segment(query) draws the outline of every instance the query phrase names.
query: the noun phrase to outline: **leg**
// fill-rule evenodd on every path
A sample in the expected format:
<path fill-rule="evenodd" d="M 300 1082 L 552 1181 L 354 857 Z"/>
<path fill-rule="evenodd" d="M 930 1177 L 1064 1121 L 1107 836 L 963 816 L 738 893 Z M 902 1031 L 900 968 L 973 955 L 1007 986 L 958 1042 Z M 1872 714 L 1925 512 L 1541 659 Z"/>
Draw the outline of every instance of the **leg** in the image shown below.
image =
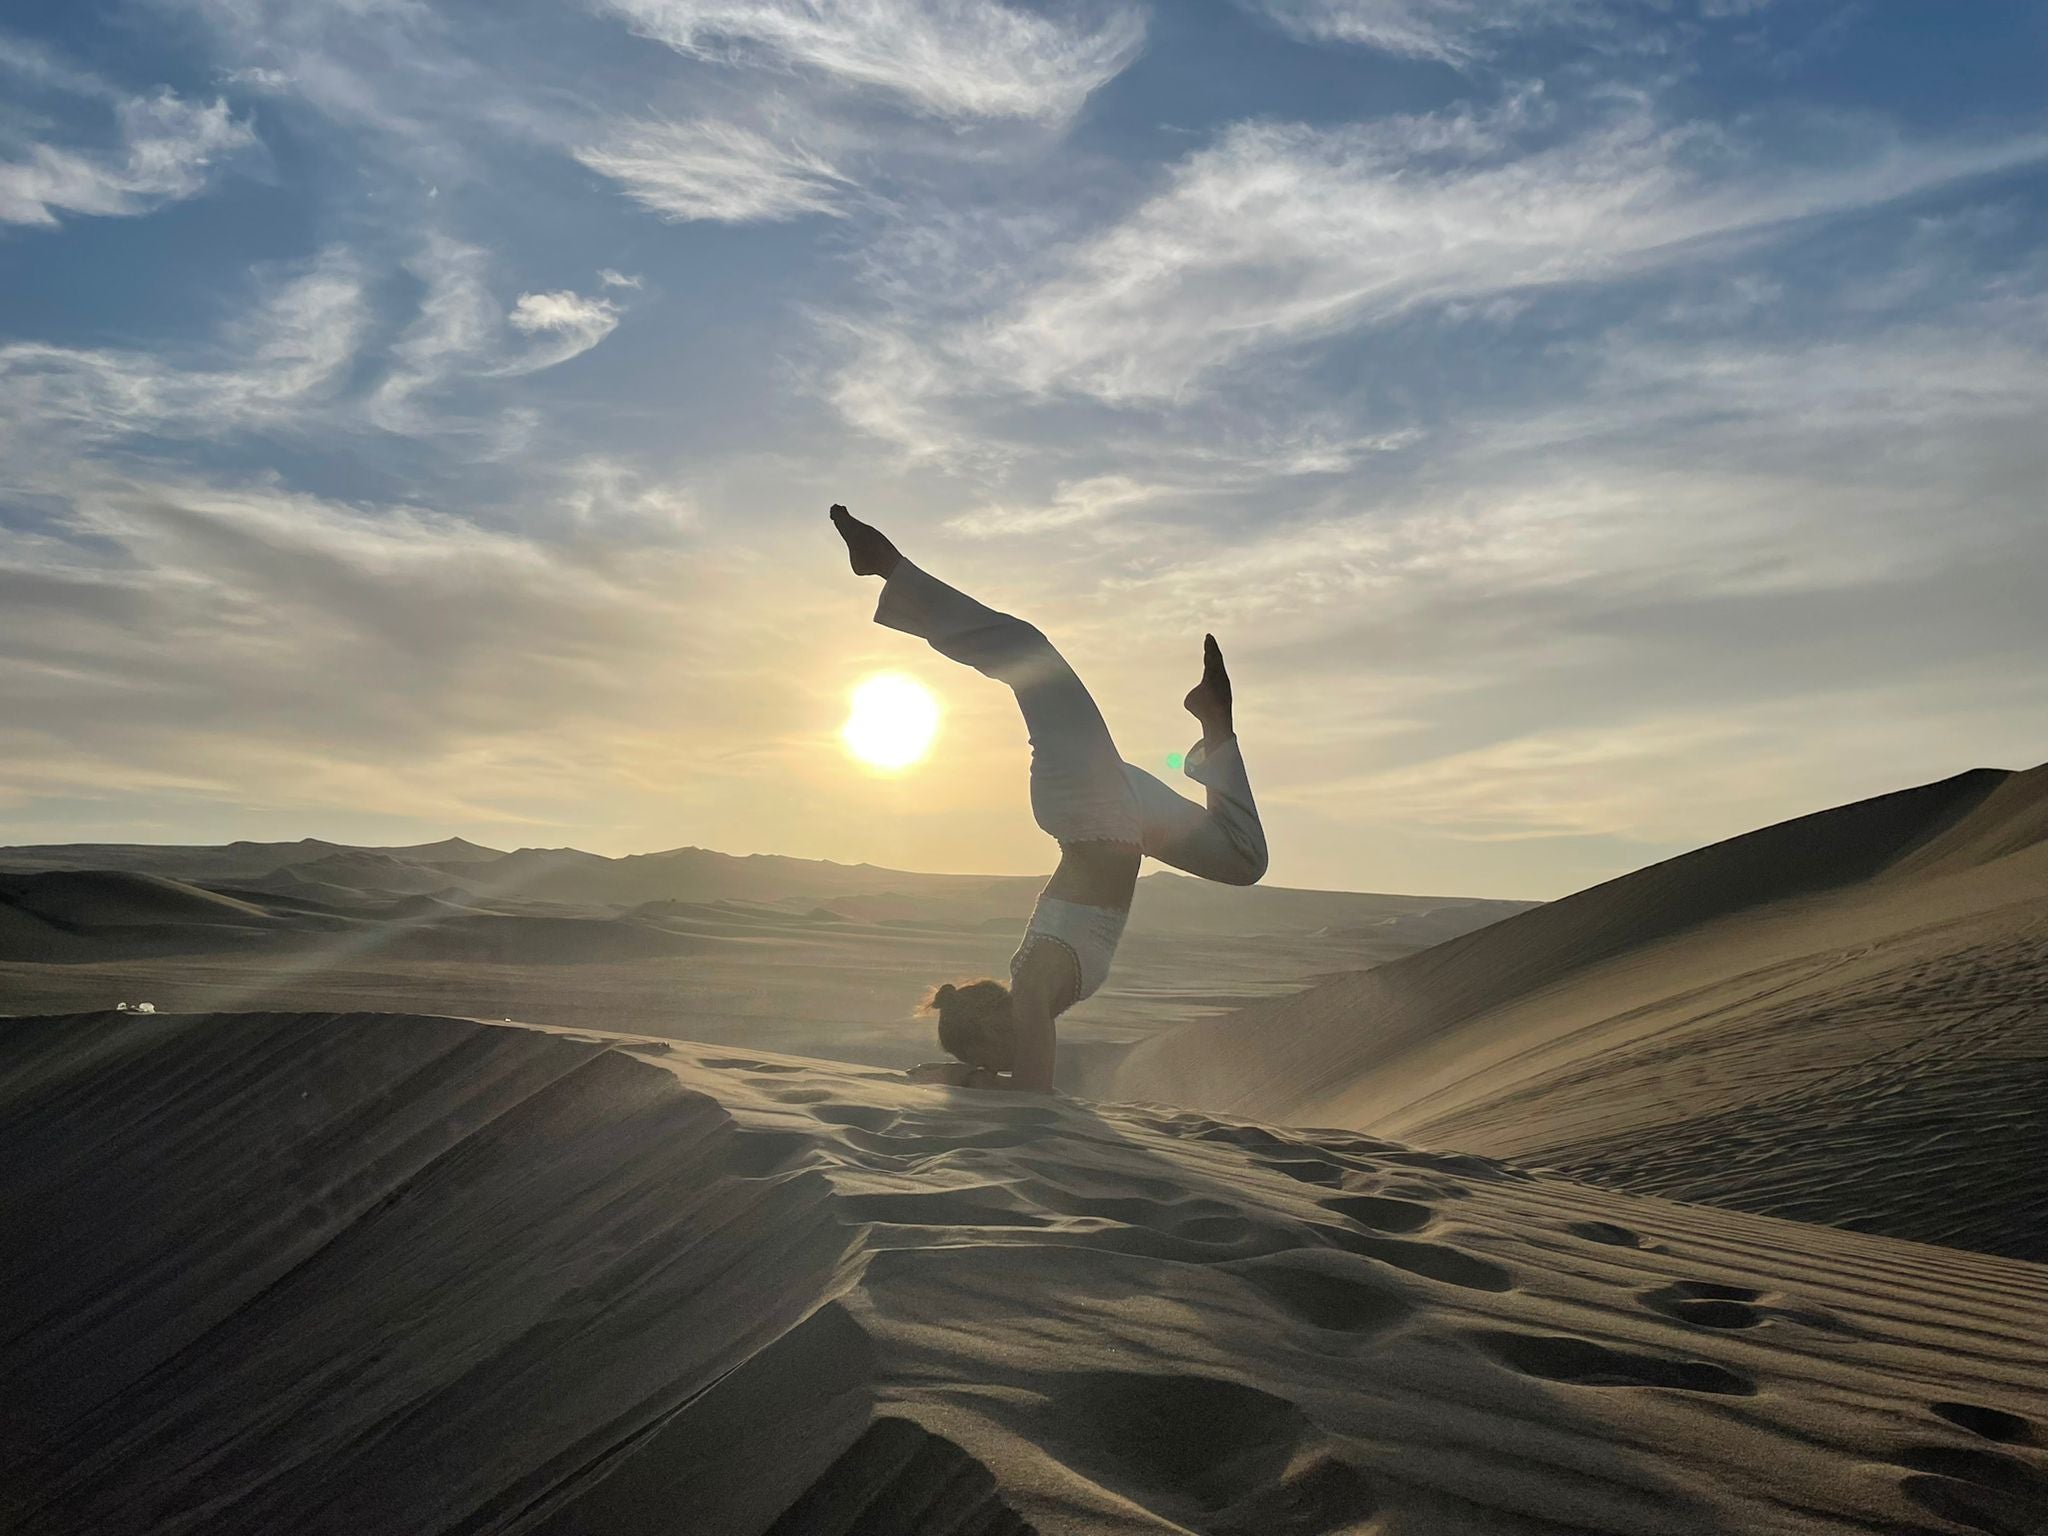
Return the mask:
<path fill-rule="evenodd" d="M 1206 787 L 1206 808 L 1195 804 L 1143 769 L 1127 763 L 1123 769 L 1139 804 L 1144 852 L 1161 862 L 1204 879 L 1235 885 L 1254 885 L 1264 876 L 1268 861 L 1267 844 L 1235 735 L 1219 745 L 1204 740 L 1187 754 L 1184 772 Z"/>
<path fill-rule="evenodd" d="M 939 653 L 1009 685 L 1017 698 L 1031 742 L 1031 804 L 1039 826 L 1063 844 L 1105 842 L 1137 846 L 1140 836 L 1136 805 L 1107 725 L 1078 676 L 1039 630 L 1021 620 L 989 608 L 921 570 L 884 541 L 889 574 L 874 617 L 878 623 L 924 639 Z M 834 517 L 858 565 L 871 530 L 836 511 Z"/>
<path fill-rule="evenodd" d="M 1183 702 L 1204 726 L 1203 740 L 1187 754 L 1184 771 L 1207 789 L 1207 810 L 1193 804 L 1145 771 L 1127 763 L 1124 768 L 1140 806 L 1145 852 L 1165 863 L 1202 878 L 1247 886 L 1262 878 L 1268 863 L 1267 846 L 1234 728 L 1232 688 L 1214 636 L 1204 636 L 1204 676 Z"/>

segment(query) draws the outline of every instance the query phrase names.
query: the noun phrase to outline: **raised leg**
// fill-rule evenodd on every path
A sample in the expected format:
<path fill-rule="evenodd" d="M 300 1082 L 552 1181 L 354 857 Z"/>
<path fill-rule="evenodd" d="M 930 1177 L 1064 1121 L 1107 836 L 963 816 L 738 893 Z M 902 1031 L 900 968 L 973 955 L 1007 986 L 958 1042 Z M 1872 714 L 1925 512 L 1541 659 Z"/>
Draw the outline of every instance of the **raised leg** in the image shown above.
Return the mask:
<path fill-rule="evenodd" d="M 1206 807 L 1198 806 L 1144 770 L 1126 763 L 1125 773 L 1140 807 L 1144 852 L 1162 862 L 1205 879 L 1236 885 L 1254 884 L 1264 876 L 1268 862 L 1267 844 L 1234 728 L 1232 687 L 1215 637 L 1204 636 L 1204 675 L 1183 703 L 1202 725 L 1203 738 L 1185 757 L 1184 772 L 1206 788 Z"/>
<path fill-rule="evenodd" d="M 1203 743 L 1219 742 L 1234 735 L 1233 693 L 1230 679 L 1214 635 L 1204 635 L 1204 673 L 1197 685 L 1184 697 L 1184 706 L 1203 727 Z"/>
<path fill-rule="evenodd" d="M 1140 837 L 1137 807 L 1112 738 L 1095 702 L 1071 667 L 1035 626 L 981 604 L 904 559 L 882 535 L 835 509 L 833 517 L 857 566 L 889 564 L 889 574 L 875 613 L 876 622 L 926 640 L 937 652 L 1011 686 L 1024 718 L 1032 750 L 1030 785 L 1033 814 L 1041 828 L 1062 843 L 1107 842 L 1137 847 Z"/>

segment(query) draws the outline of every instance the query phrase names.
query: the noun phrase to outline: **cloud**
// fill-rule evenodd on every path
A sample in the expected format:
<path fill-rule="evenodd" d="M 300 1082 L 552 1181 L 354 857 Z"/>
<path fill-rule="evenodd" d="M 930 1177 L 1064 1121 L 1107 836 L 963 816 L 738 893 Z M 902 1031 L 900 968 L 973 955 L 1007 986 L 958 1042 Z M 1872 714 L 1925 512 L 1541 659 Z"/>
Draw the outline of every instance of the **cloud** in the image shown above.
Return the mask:
<path fill-rule="evenodd" d="M 1073 529 L 1110 520 L 1125 510 L 1150 503 L 1170 493 L 1169 488 L 1143 483 L 1124 475 L 1110 474 L 1059 485 L 1047 503 L 1037 506 L 989 506 L 955 516 L 941 526 L 974 539 L 1018 537 L 1055 530 Z"/>
<path fill-rule="evenodd" d="M 1308 42 L 1361 45 L 1400 55 L 1462 63 L 1483 51 L 1490 35 L 1593 22 L 1624 7 L 1610 0 L 1603 5 L 1596 0 L 1239 0 L 1240 4 L 1259 13 L 1290 34 Z M 1648 10 L 1645 0 L 1628 0 L 1627 9 Z"/>
<path fill-rule="evenodd" d="M 198 477 L 140 477 L 83 465 L 66 474 L 54 534 L 0 533 L 0 720 L 35 723 L 37 742 L 0 727 L 23 752 L 5 771 L 17 781 L 33 759 L 67 754 L 74 763 L 120 762 L 132 788 L 134 757 L 213 792 L 292 796 L 296 776 L 270 778 L 282 765 L 326 756 L 373 771 L 385 796 L 420 765 L 411 756 L 519 756 L 512 742 L 597 716 L 630 717 L 630 701 L 656 663 L 621 664 L 621 658 L 664 658 L 676 648 L 665 588 L 678 578 L 668 556 L 616 531 L 606 545 L 569 546 L 416 507 L 348 505 L 288 490 L 272 482 L 217 483 Z"/>
<path fill-rule="evenodd" d="M 617 327 L 620 311 L 614 301 L 563 292 L 521 294 L 509 315 L 492 294 L 488 279 L 489 256 L 481 248 L 445 235 L 433 235 L 407 265 L 424 287 L 415 316 L 391 348 L 389 368 L 365 404 L 371 422 L 395 433 L 417 434 L 431 430 L 440 422 L 422 403 L 444 387 L 460 380 L 526 375 L 555 366 L 592 349 Z M 508 344 L 506 328 L 534 340 L 522 349 Z"/>
<path fill-rule="evenodd" d="M 782 145 L 737 124 L 707 120 L 695 122 L 635 122 L 618 127 L 601 143 L 576 150 L 576 156 L 584 165 L 620 183 L 629 196 L 669 221 L 776 222 L 812 213 L 837 214 L 847 182 L 828 162 L 798 147 Z"/>
<path fill-rule="evenodd" d="M 1393 319 L 1415 308 L 1625 274 L 1688 259 L 1697 243 L 1899 198 L 1950 180 L 2048 157 L 2048 141 L 2040 138 L 1958 149 L 1878 151 L 1839 166 L 1792 175 L 1759 169 L 1730 180 L 1697 168 L 1700 159 L 1723 152 L 1719 134 L 1690 124 L 1666 127 L 1633 110 L 1607 125 L 1525 153 L 1499 154 L 1483 141 L 1436 152 L 1458 120 L 1423 119 L 1336 130 L 1262 124 L 1238 126 L 1179 169 L 1168 189 L 1077 254 L 1068 273 L 1026 296 L 992 331 L 988 363 L 1032 389 L 1072 389 L 1108 400 L 1172 397 L 1218 366 L 1260 347 L 1315 338 Z"/>
<path fill-rule="evenodd" d="M 850 85 L 878 90 L 940 118 L 1064 119 L 1135 57 L 1145 35 L 1142 12 L 1129 4 L 1094 5 L 1070 21 L 992 0 L 731 0 L 600 0 L 642 34 L 691 56 L 740 62 L 755 61 L 818 72 Z"/>
<path fill-rule="evenodd" d="M 1184 408 L 1235 363 L 1402 321 L 1423 311 L 1480 316 L 1545 289 L 1630 278 L 1708 260 L 1814 220 L 1900 200 L 1968 178 L 2048 160 L 2048 136 L 2014 136 L 1993 143 L 1908 144 L 1870 124 L 1817 119 L 1804 163 L 1701 123 L 1664 124 L 1637 101 L 1575 130 L 1559 130 L 1540 97 L 1522 96 L 1488 113 L 1449 112 L 1331 128 L 1268 122 L 1238 123 L 1172 169 L 1161 189 L 1102 231 L 1067 245 L 1055 270 L 1034 276 L 963 323 L 905 306 L 894 323 L 846 327 L 855 359 L 834 391 L 849 421 L 928 454 L 944 442 L 947 412 L 970 400 L 1080 397 L 1120 407 Z"/>
<path fill-rule="evenodd" d="M 363 280 L 353 257 L 330 251 L 288 277 L 229 326 L 221 347 L 179 361 L 141 350 L 73 348 L 30 342 L 0 345 L 0 441 L 19 459 L 69 454 L 83 445 L 142 435 L 203 439 L 288 425 L 310 408 L 336 397 L 367 330 L 368 316 Z"/>
<path fill-rule="evenodd" d="M 595 454 L 572 462 L 566 469 L 562 506 L 576 539 L 616 540 L 622 537 L 633 543 L 663 542 L 696 527 L 700 521 L 699 510 L 682 486 L 664 477 L 650 477 L 631 464 Z"/>
<path fill-rule="evenodd" d="M 128 95 L 97 74 L 74 65 L 47 47 L 29 38 L 0 33 L 0 69 L 12 73 L 32 86 L 101 101 L 118 106 Z"/>
<path fill-rule="evenodd" d="M 166 88 L 121 102 L 117 108 L 120 149 L 104 153 L 37 143 L 23 159 L 0 161 L 0 222 L 54 227 L 63 213 L 90 216 L 134 216 L 201 193 L 218 163 L 258 143 L 252 125 L 234 118 L 224 100 L 192 104 Z"/>
<path fill-rule="evenodd" d="M 644 286 L 644 279 L 638 275 L 627 275 L 613 269 L 601 269 L 598 275 L 602 286 L 624 288 L 638 290 Z"/>
<path fill-rule="evenodd" d="M 507 320 L 520 333 L 543 338 L 543 344 L 502 367 L 502 372 L 527 373 L 550 367 L 590 350 L 613 331 L 619 322 L 619 307 L 609 300 L 587 297 L 566 291 L 520 294 Z"/>
<path fill-rule="evenodd" d="M 568 291 L 523 293 L 508 313 L 490 292 L 485 252 L 457 241 L 435 236 L 411 263 L 423 286 L 416 309 L 381 359 L 364 351 L 377 332 L 361 257 L 337 249 L 272 280 L 272 286 L 225 326 L 217 342 L 168 349 L 80 348 L 25 341 L 0 344 L 0 446 L 16 460 L 52 460 L 95 446 L 147 438 L 215 442 L 238 434 L 304 432 L 317 423 L 332 433 L 372 426 L 418 436 L 450 425 L 428 406 L 435 394 L 460 381 L 518 377 L 550 368 L 588 351 L 616 329 L 622 313 L 617 303 Z M 365 392 L 359 378 L 367 371 L 374 381 Z"/>

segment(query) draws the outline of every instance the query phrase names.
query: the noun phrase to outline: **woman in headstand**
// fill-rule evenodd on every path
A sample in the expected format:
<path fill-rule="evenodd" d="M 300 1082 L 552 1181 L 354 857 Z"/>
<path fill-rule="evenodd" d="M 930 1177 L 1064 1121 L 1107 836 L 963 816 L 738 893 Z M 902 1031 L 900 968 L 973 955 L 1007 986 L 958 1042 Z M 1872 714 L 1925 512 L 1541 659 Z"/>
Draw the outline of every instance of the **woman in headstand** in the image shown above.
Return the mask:
<path fill-rule="evenodd" d="M 1143 770 L 1122 761 L 1098 708 L 1073 670 L 1035 627 L 971 599 L 905 560 L 886 537 L 836 504 L 829 515 L 846 544 L 853 572 L 885 579 L 875 622 L 925 639 L 935 650 L 1013 688 L 1031 743 L 1030 796 L 1034 819 L 1061 847 L 1060 863 L 1037 901 L 1005 985 L 994 978 L 936 987 L 924 1007 L 937 1015 L 939 1041 L 957 1061 L 916 1069 L 916 1077 L 958 1085 L 1050 1093 L 1053 1086 L 1057 1016 L 1102 986 L 1127 919 L 1143 854 L 1197 876 L 1240 886 L 1258 882 L 1267 867 L 1266 843 L 1234 731 L 1230 682 L 1214 637 L 1205 637 L 1203 676 L 1183 702 L 1202 727 L 1202 739 L 1185 757 L 1184 772 L 1206 787 L 1207 808 L 1195 805 Z"/>

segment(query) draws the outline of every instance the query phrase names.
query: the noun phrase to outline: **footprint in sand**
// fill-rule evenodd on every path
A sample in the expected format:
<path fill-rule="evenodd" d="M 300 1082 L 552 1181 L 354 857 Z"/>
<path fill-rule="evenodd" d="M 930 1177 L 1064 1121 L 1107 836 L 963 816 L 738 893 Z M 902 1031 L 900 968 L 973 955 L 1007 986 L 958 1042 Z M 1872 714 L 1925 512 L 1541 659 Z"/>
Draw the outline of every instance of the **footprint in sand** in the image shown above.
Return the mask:
<path fill-rule="evenodd" d="M 1994 1536 L 2042 1536 L 2044 1511 L 2048 1511 L 2048 1475 L 2011 1455 L 1968 1447 L 1925 1445 L 1908 1448 L 1897 1460 L 1909 1472 L 1899 1481 L 1902 1492 L 1918 1505 L 1957 1525 Z"/>
<path fill-rule="evenodd" d="M 1263 1166 L 1300 1182 L 1335 1188 L 1342 1186 L 1347 1170 L 1339 1165 L 1319 1159 L 1304 1158 L 1300 1159 L 1274 1159 L 1266 1161 Z"/>
<path fill-rule="evenodd" d="M 1314 1230 L 1334 1247 L 1428 1278 L 1464 1288 L 1499 1293 L 1514 1288 L 1513 1276 L 1502 1267 L 1446 1245 L 1376 1236 L 1341 1228 L 1317 1225 Z"/>
<path fill-rule="evenodd" d="M 1934 1401 L 1929 1405 L 1932 1412 L 1951 1423 L 1982 1437 L 1996 1442 L 2014 1444 L 2032 1444 L 2035 1440 L 2034 1425 L 2022 1416 L 1994 1408 L 1957 1401 Z"/>
<path fill-rule="evenodd" d="M 1638 1234 L 1622 1226 L 1598 1220 L 1587 1220 L 1570 1223 L 1564 1230 L 1570 1235 L 1606 1245 L 1649 1249 L 1650 1244 Z"/>
<path fill-rule="evenodd" d="M 1147 1511 L 1213 1536 L 1275 1536 L 1275 1532 L 1356 1530 L 1376 1512 L 1379 1502 L 1365 1474 L 1340 1458 L 1326 1435 L 1293 1402 L 1232 1381 L 1191 1375 L 1083 1370 L 1061 1378 L 1046 1404 L 1045 1444 L 1064 1445 L 1066 1458 L 1091 1479 Z"/>
<path fill-rule="evenodd" d="M 1316 1328 L 1357 1335 L 1379 1334 L 1409 1319 L 1417 1308 L 1399 1289 L 1387 1284 L 1371 1265 L 1336 1250 L 1301 1249 L 1217 1266 L 1253 1287 L 1285 1313 Z"/>
<path fill-rule="evenodd" d="M 1467 1334 L 1478 1346 L 1518 1372 L 1541 1379 L 1588 1387 L 1655 1387 L 1727 1395 L 1752 1395 L 1757 1388 L 1753 1378 L 1705 1361 L 1662 1357 L 1634 1350 L 1616 1348 L 1576 1336 L 1532 1334 L 1503 1330 L 1480 1330 Z"/>
<path fill-rule="evenodd" d="M 1665 1316 L 1699 1327 L 1734 1330 L 1754 1327 L 1765 1321 L 1766 1313 L 1752 1304 L 1760 1298 L 1761 1292 L 1744 1287 L 1701 1281 L 1681 1281 L 1643 1294 L 1643 1300 L 1649 1308 Z"/>
<path fill-rule="evenodd" d="M 1427 1205 L 1406 1200 L 1370 1195 L 1348 1195 L 1324 1199 L 1320 1203 L 1324 1208 L 1374 1231 L 1407 1233 L 1419 1230 L 1435 1219 L 1435 1211 Z"/>
<path fill-rule="evenodd" d="M 1469 1197 L 1471 1191 L 1466 1187 L 1451 1181 L 1441 1181 L 1433 1183 L 1411 1182 L 1385 1184 L 1381 1192 L 1389 1196 L 1418 1200 L 1456 1199 Z"/>
<path fill-rule="evenodd" d="M 780 1103 L 802 1106 L 830 1104 L 836 1097 L 835 1090 L 823 1088 L 792 1088 L 774 1092 L 771 1096 Z"/>

